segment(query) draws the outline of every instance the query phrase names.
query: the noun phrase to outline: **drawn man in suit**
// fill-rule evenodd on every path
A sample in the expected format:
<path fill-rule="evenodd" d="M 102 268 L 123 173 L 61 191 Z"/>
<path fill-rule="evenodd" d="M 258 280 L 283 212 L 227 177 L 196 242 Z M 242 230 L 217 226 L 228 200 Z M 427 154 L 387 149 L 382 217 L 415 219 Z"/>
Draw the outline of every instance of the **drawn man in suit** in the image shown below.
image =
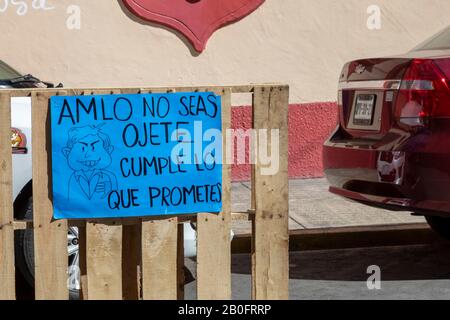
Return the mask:
<path fill-rule="evenodd" d="M 62 152 L 67 160 L 69 167 L 74 171 L 69 181 L 68 190 L 68 200 L 74 199 L 81 200 L 97 200 L 106 198 L 111 191 L 117 190 L 117 179 L 115 175 L 106 169 L 111 165 L 112 159 L 111 155 L 114 149 L 111 143 L 109 136 L 100 130 L 103 125 L 93 126 L 75 127 L 69 130 L 67 145 L 63 148 Z"/>

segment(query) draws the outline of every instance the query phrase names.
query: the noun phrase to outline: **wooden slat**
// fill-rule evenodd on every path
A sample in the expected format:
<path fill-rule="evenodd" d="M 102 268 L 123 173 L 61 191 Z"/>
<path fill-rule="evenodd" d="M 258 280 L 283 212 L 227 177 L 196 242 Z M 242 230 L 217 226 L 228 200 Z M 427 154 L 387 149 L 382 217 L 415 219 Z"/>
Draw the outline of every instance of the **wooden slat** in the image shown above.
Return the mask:
<path fill-rule="evenodd" d="M 249 210 L 246 212 L 232 212 L 231 217 L 232 221 L 249 221 L 253 219 L 254 211 Z M 126 219 L 112 219 L 108 221 L 113 222 L 115 224 L 125 226 L 129 226 L 140 225 L 142 221 L 140 218 L 130 218 Z M 33 220 L 14 220 L 14 230 L 20 230 L 33 229 Z M 178 222 L 180 223 L 196 221 L 196 215 L 184 215 L 182 216 L 178 216 Z M 80 227 L 85 227 L 85 221 L 81 220 L 69 220 L 69 226 Z"/>
<path fill-rule="evenodd" d="M 144 300 L 176 300 L 178 295 L 177 268 L 177 246 L 178 224 L 177 218 L 160 219 L 145 220 L 142 223 L 142 292 Z"/>
<path fill-rule="evenodd" d="M 262 166 L 259 160 L 255 168 L 252 190 L 255 198 L 255 219 L 253 225 L 253 243 L 252 264 L 253 298 L 257 300 L 274 299 L 288 299 L 288 282 L 289 278 L 288 249 L 289 240 L 288 229 L 288 115 L 288 107 L 289 91 L 288 87 L 275 87 L 271 88 L 256 88 L 254 94 L 253 115 L 254 129 L 279 129 L 279 171 L 272 175 L 265 175 L 261 172 Z M 268 136 L 268 153 L 271 149 L 270 130 Z M 258 144 L 258 150 L 264 146 Z"/>
<path fill-rule="evenodd" d="M 15 276 L 14 253 L 14 237 L 13 214 L 12 191 L 12 153 L 8 150 L 11 150 L 11 97 L 9 93 L 0 93 L 0 150 L 3 150 L 0 153 L 0 300 L 11 300 L 15 299 Z"/>
<path fill-rule="evenodd" d="M 87 247 L 86 252 L 88 300 L 123 300 L 122 270 L 122 249 L 123 229 L 122 225 L 111 221 L 87 221 L 86 228 Z M 87 90 L 83 92 L 85 95 L 104 94 L 113 94 L 120 93 L 119 89 L 97 89 L 93 90 Z"/>
<path fill-rule="evenodd" d="M 67 222 L 62 220 L 60 221 L 52 221 L 53 215 L 53 210 L 51 196 L 52 192 L 51 187 L 51 167 L 50 156 L 51 152 L 49 106 L 49 93 L 33 92 L 32 97 L 32 113 L 33 165 L 33 207 L 34 229 L 35 275 L 35 295 L 37 300 L 63 300 L 68 299 L 67 274 L 68 263 L 67 240 Z"/>
<path fill-rule="evenodd" d="M 88 300 L 122 300 L 122 226 L 109 225 L 105 220 L 103 223 L 87 223 L 86 231 L 87 235 L 87 267 L 88 289 Z"/>
<path fill-rule="evenodd" d="M 141 223 L 141 219 L 138 218 L 134 219 L 125 219 L 122 221 L 123 231 L 122 256 L 122 275 L 123 297 L 126 300 L 137 300 L 141 299 Z M 114 90 L 110 93 L 132 94 L 143 93 L 141 89 L 136 88 L 132 89 L 128 89 Z M 129 225 L 128 223 L 133 223 Z"/>
<path fill-rule="evenodd" d="M 145 219 L 142 223 L 142 296 L 144 300 L 176 300 L 180 294 L 179 289 L 179 280 L 178 265 L 179 261 L 178 242 L 178 237 L 179 231 L 178 226 L 181 218 L 177 217 L 163 217 L 165 218 Z M 165 88 L 141 88 L 139 92 L 146 93 L 163 93 L 176 92 L 174 88 L 167 87 Z"/>
<path fill-rule="evenodd" d="M 223 205 L 223 213 L 217 214 L 202 213 L 198 215 L 197 224 L 198 237 L 197 248 L 197 294 L 199 300 L 226 300 L 231 299 L 231 245 L 230 241 L 231 223 L 231 176 L 230 167 L 226 162 L 227 141 L 223 140 L 223 156 L 224 162 L 222 166 L 223 181 L 222 185 Z M 231 92 L 228 88 L 219 93 L 222 95 L 222 132 L 231 127 Z"/>
<path fill-rule="evenodd" d="M 65 88 L 69 95 L 78 95 L 82 92 L 90 92 L 100 90 L 104 92 L 111 91 L 129 90 L 130 92 L 140 90 L 144 92 L 166 92 L 173 89 L 177 92 L 198 91 L 213 91 L 230 90 L 234 93 L 250 93 L 261 88 L 273 86 L 275 87 L 281 85 L 275 83 L 271 84 L 262 84 L 240 85 L 212 86 L 198 86 L 194 87 L 190 86 L 168 87 L 125 87 L 81 88 Z M 58 89 L 48 89 L 38 88 L 32 89 L 26 88 L 24 89 L 16 89 L 8 90 L 12 96 L 18 96 L 22 97 L 26 96 L 30 96 L 33 92 L 50 93 L 58 91 Z"/>

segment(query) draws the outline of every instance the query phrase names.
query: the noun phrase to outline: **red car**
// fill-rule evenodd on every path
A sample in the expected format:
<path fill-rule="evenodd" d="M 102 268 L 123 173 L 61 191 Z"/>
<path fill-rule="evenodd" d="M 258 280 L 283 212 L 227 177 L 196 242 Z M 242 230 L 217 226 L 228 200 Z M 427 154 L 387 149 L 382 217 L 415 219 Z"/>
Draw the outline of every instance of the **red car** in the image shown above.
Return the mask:
<path fill-rule="evenodd" d="M 400 56 L 352 61 L 345 65 L 340 76 L 338 99 L 339 117 L 338 127 L 324 145 L 323 154 L 325 172 L 330 184 L 330 192 L 371 206 L 398 211 L 410 211 L 417 215 L 424 215 L 432 228 L 450 239 L 450 27 L 449 27 L 410 52 Z"/>

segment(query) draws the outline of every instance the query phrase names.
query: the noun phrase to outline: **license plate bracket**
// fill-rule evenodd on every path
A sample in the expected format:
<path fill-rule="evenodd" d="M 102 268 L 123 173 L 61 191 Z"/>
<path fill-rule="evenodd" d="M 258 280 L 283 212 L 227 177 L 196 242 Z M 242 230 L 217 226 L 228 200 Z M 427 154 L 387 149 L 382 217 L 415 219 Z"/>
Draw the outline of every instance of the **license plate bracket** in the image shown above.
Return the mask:
<path fill-rule="evenodd" d="M 356 97 L 356 101 L 354 111 L 353 120 L 353 124 L 357 125 L 370 126 L 373 124 L 376 102 L 377 94 L 358 94 Z"/>

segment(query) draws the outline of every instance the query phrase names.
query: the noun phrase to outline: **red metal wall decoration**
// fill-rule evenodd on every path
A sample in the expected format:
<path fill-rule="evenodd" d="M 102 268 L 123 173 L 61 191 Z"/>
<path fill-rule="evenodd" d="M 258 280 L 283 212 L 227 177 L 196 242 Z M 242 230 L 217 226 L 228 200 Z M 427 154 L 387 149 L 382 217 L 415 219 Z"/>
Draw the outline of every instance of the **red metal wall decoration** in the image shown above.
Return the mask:
<path fill-rule="evenodd" d="M 239 20 L 250 14 L 260 6 L 265 0 L 122 0 L 130 11 L 145 20 L 161 24 L 174 29 L 180 32 L 191 42 L 193 46 L 198 52 L 202 52 L 205 48 L 207 41 L 215 31 L 225 25 Z"/>

